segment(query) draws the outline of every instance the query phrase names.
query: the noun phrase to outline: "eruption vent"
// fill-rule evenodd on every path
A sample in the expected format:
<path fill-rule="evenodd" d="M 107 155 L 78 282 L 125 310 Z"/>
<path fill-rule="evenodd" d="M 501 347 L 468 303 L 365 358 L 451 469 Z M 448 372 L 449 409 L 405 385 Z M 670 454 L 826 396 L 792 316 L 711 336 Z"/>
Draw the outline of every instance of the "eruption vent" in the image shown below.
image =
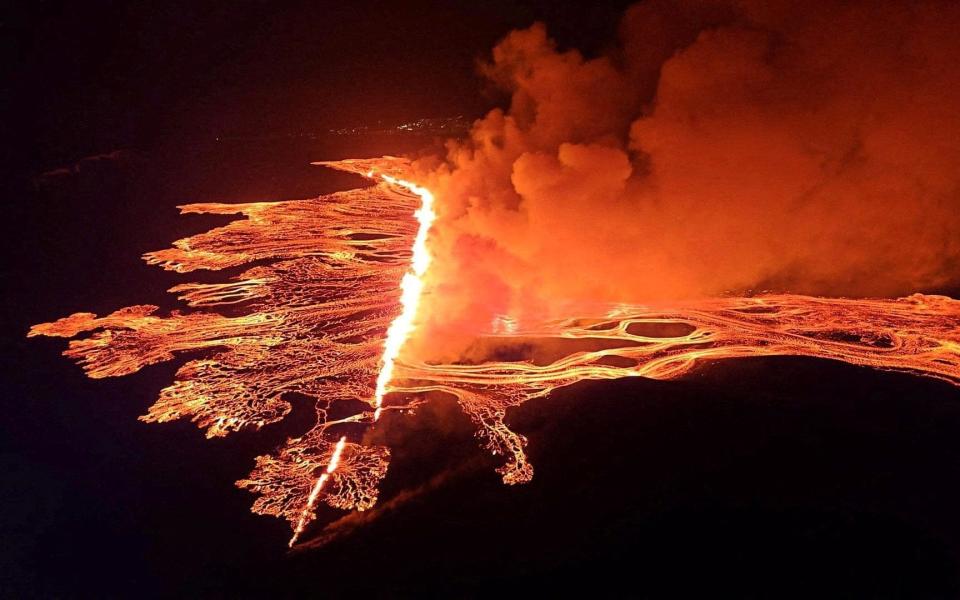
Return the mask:
<path fill-rule="evenodd" d="M 376 382 L 374 420 L 378 420 L 382 411 L 383 399 L 393 375 L 395 363 L 404 344 L 414 330 L 414 324 L 424 285 L 423 277 L 430 263 L 431 259 L 426 243 L 429 230 L 436 216 L 433 209 L 434 197 L 430 191 L 407 181 L 384 175 L 383 177 L 386 182 L 406 188 L 421 198 L 420 208 L 415 213 L 419 226 L 413 242 L 410 268 L 401 281 L 401 312 L 393 322 L 387 332 L 381 368 Z M 371 177 L 375 176 L 375 171 L 371 170 L 366 174 Z"/>

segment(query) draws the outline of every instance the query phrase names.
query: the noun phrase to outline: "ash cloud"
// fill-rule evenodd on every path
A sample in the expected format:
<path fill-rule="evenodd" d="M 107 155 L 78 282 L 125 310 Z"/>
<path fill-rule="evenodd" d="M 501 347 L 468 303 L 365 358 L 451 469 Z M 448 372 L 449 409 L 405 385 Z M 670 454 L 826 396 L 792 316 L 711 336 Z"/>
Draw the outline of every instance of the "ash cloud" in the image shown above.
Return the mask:
<path fill-rule="evenodd" d="M 440 216 L 431 242 L 438 259 L 431 267 L 428 329 L 454 341 L 488 329 L 495 314 L 511 314 L 522 321 L 559 315 L 596 302 L 648 303 L 756 290 L 851 296 L 899 295 L 957 285 L 960 268 L 960 46 L 960 5 L 934 2 L 679 2 L 655 0 L 632 6 L 621 20 L 620 38 L 604 55 L 592 58 L 557 47 L 542 24 L 511 33 L 497 45 L 482 69 L 491 82 L 510 94 L 509 108 L 493 110 L 475 123 L 466 142 L 448 142 L 446 157 L 418 161 L 419 176 L 438 192 Z M 442 354 L 435 335 L 424 335 L 419 349 Z"/>

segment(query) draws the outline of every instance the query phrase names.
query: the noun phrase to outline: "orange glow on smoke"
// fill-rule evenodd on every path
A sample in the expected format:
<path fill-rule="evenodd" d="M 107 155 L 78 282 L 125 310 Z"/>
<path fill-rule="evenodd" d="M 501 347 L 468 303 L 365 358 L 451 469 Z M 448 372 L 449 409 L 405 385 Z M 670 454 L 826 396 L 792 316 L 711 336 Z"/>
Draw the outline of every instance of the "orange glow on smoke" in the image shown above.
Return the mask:
<path fill-rule="evenodd" d="M 175 242 L 173 248 L 147 254 L 146 261 L 180 273 L 258 263 L 225 283 L 184 283 L 171 289 L 193 310 L 157 316 L 153 305 L 130 306 L 103 317 L 84 312 L 32 327 L 30 334 L 74 338 L 65 352 L 95 378 L 124 375 L 183 353 L 202 351 L 179 369 L 175 380 L 141 419 L 153 423 L 188 417 L 212 437 L 278 422 L 291 411 L 289 397 L 306 396 L 314 400 L 318 422 L 308 433 L 288 440 L 276 453 L 257 457 L 253 472 L 236 484 L 257 494 L 253 512 L 287 518 L 293 530 L 292 546 L 313 519 L 317 500 L 336 508 L 364 510 L 374 504 L 391 455 L 388 448 L 351 442 L 330 428 L 378 421 L 386 392 L 400 392 L 416 398 L 404 406 L 414 407 L 428 391 L 451 394 L 474 423 L 484 447 L 506 459 L 499 471 L 506 483 L 522 483 L 534 475 L 524 450 L 527 440 L 504 423 L 508 409 L 582 380 L 638 376 L 664 380 L 682 377 L 703 360 L 782 355 L 815 357 L 932 377 L 960 386 L 960 301 L 941 296 L 916 295 L 898 299 L 841 299 L 782 294 L 743 298 L 731 297 L 678 302 L 665 309 L 627 304 L 600 307 L 574 318 L 537 323 L 500 314 L 479 337 L 487 344 L 595 344 L 598 349 L 568 351 L 548 361 L 486 359 L 470 364 L 435 364 L 399 354 L 413 334 L 424 294 L 424 276 L 432 260 L 425 241 L 435 219 L 433 193 L 403 178 L 409 165 L 401 159 L 385 157 L 322 164 L 377 179 L 374 186 L 306 200 L 237 204 L 208 203 L 183 206 L 183 212 L 244 215 L 228 225 Z M 362 402 L 368 409 L 342 419 L 329 418 L 331 407 L 339 401 Z"/>

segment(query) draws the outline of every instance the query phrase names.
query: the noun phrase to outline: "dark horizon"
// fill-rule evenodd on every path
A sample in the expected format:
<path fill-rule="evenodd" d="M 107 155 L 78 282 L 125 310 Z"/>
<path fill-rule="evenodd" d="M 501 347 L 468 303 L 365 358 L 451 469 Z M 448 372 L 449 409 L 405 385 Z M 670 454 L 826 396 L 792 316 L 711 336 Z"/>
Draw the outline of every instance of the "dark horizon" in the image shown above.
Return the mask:
<path fill-rule="evenodd" d="M 595 52 L 614 37 L 617 23 L 628 1 L 562 5 L 538 0 L 501 0 L 481 6 L 440 2 L 376 3 L 251 2 L 228 4 L 204 0 L 199 2 L 133 3 L 90 2 L 79 4 L 50 2 L 21 4 L 11 8 L 0 26 L 7 52 L 13 57 L 5 78 L 6 114 L 18 116 L 4 125 L 11 137 L 7 159 L 52 168 L 61 162 L 119 149 L 134 149 L 198 136 L 249 135 L 295 130 L 315 131 L 387 121 L 395 124 L 428 117 L 479 117 L 503 99 L 484 86 L 475 66 L 508 31 L 544 20 L 561 44 Z"/>

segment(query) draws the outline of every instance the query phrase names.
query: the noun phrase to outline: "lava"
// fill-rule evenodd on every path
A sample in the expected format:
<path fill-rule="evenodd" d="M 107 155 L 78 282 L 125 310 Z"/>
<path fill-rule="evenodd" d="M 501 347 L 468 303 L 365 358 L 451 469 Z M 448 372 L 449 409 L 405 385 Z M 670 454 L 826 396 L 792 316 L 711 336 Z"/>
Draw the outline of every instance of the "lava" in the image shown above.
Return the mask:
<path fill-rule="evenodd" d="M 147 262 L 182 273 L 258 263 L 224 283 L 184 283 L 171 289 L 189 309 L 158 317 L 155 305 L 130 306 L 103 317 L 84 312 L 32 327 L 30 334 L 72 338 L 65 353 L 94 378 L 125 375 L 185 352 L 201 352 L 178 369 L 176 378 L 141 419 L 153 423 L 189 417 L 211 438 L 280 421 L 290 412 L 293 398 L 311 397 L 317 416 L 315 425 L 302 436 L 288 439 L 275 453 L 257 457 L 253 472 L 236 484 L 257 494 L 252 511 L 288 519 L 293 530 L 292 546 L 313 519 L 317 500 L 344 510 L 371 508 L 390 461 L 389 448 L 355 442 L 353 433 L 380 419 L 387 392 L 412 399 L 402 406 L 413 408 L 429 392 L 450 393 L 477 426 L 477 435 L 488 450 L 506 458 L 500 471 L 506 483 L 523 483 L 534 475 L 524 450 L 527 440 L 504 424 L 508 409 L 582 380 L 642 377 L 665 380 L 682 377 L 702 361 L 753 356 L 808 356 L 932 377 L 960 386 L 960 300 L 920 294 L 898 299 L 843 299 L 780 294 L 678 302 L 667 309 L 621 303 L 572 318 L 536 324 L 499 315 L 486 331 L 476 331 L 478 340 L 492 346 L 518 340 L 577 342 L 577 349 L 543 361 L 525 356 L 513 361 L 486 359 L 470 364 L 431 364 L 400 352 L 415 330 L 431 256 L 426 241 L 435 218 L 433 193 L 407 180 L 405 160 L 386 157 L 321 164 L 367 176 L 380 175 L 373 186 L 305 200 L 235 204 L 208 203 L 181 206 L 183 213 L 238 214 L 246 218 L 173 243 L 173 248 L 145 254 Z M 368 408 L 347 417 L 332 418 L 333 405 L 355 401 Z"/>
<path fill-rule="evenodd" d="M 393 377 L 394 365 L 402 347 L 413 331 L 414 324 L 424 285 L 423 278 L 431 259 L 426 243 L 428 233 L 436 215 L 433 209 L 434 197 L 430 191 L 411 182 L 384 175 L 384 181 L 404 187 L 421 198 L 421 206 L 415 213 L 419 226 L 413 242 L 409 271 L 405 273 L 401 282 L 401 312 L 391 324 L 387 332 L 381 368 L 376 381 L 374 420 L 378 420 L 382 411 L 383 398 L 388 390 L 388 385 Z M 372 176 L 375 172 L 371 171 L 367 174 Z"/>
<path fill-rule="evenodd" d="M 295 527 L 293 535 L 288 544 L 291 548 L 295 543 L 311 516 L 316 499 L 326 482 L 337 467 L 346 442 L 346 436 L 340 438 L 335 447 L 325 471 L 318 479 L 311 491 L 308 497 L 307 502 Z"/>

